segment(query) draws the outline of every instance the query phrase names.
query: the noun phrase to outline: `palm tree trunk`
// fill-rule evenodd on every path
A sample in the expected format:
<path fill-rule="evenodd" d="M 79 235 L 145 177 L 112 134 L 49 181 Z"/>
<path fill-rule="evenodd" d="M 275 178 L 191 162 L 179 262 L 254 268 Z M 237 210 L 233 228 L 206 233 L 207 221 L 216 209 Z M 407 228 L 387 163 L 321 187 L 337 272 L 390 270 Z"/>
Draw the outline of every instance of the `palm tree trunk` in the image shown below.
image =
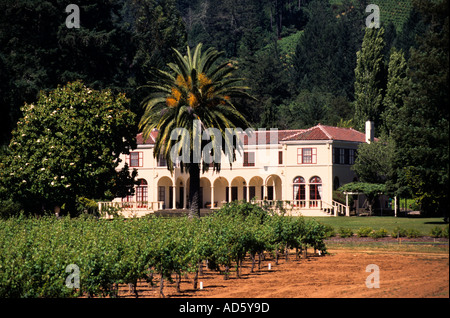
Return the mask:
<path fill-rule="evenodd" d="M 189 214 L 189 218 L 200 217 L 200 204 L 201 206 L 200 197 L 200 168 L 198 163 L 191 163 L 189 168 L 190 182 L 189 184 L 190 188 L 189 197 L 189 203 L 190 209 Z"/>

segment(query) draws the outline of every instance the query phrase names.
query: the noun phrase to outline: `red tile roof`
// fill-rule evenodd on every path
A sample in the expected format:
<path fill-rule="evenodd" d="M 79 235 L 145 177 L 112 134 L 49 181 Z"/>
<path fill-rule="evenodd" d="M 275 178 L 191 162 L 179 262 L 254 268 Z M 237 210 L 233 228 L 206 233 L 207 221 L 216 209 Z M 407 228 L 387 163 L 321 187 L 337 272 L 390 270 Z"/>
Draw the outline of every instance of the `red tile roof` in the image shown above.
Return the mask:
<path fill-rule="evenodd" d="M 276 130 L 271 132 L 271 131 L 272 130 L 268 129 L 265 131 L 261 131 L 255 130 L 254 132 L 256 136 L 255 140 L 250 139 L 253 143 L 258 145 L 271 144 L 273 140 L 277 145 L 281 140 L 295 134 L 305 131 L 304 129 L 290 130 Z M 248 145 L 248 137 L 245 135 L 242 136 L 244 144 L 244 145 Z M 273 139 L 272 141 L 271 138 Z"/>
<path fill-rule="evenodd" d="M 320 140 L 333 140 L 359 142 L 365 142 L 365 134 L 355 130 L 352 128 L 346 128 L 327 126 L 320 124 L 308 129 L 284 130 L 278 130 L 276 135 L 279 139 L 273 140 L 277 143 L 284 141 Z M 261 131 L 255 130 L 256 138 L 256 144 L 260 145 L 265 144 L 271 144 L 271 132 L 269 128 L 267 131 Z M 153 130 L 148 139 L 144 141 L 143 134 L 141 133 L 137 135 L 137 145 L 148 144 L 154 144 L 156 140 L 158 132 Z M 244 134 L 243 137 L 244 145 L 248 145 L 248 137 Z"/>
<path fill-rule="evenodd" d="M 143 133 L 139 133 L 136 137 L 136 141 L 138 145 L 149 144 L 155 144 L 158 131 L 152 131 L 150 134 L 149 138 L 146 140 L 144 140 L 143 135 Z"/>
<path fill-rule="evenodd" d="M 361 142 L 365 142 L 365 133 L 357 131 L 352 128 L 343 128 L 339 127 L 327 126 L 319 124 L 319 125 L 313 127 L 302 132 L 294 134 L 282 139 L 282 141 L 290 141 L 313 140 L 335 140 L 344 141 Z"/>

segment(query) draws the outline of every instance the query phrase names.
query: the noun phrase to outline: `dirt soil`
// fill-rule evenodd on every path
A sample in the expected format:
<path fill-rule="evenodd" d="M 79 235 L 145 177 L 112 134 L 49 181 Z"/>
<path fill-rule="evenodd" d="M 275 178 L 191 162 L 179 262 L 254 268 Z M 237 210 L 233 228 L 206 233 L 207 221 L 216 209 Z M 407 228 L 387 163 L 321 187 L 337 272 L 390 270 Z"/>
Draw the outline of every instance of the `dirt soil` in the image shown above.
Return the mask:
<path fill-rule="evenodd" d="M 250 273 L 251 263 L 249 259 L 244 262 L 240 280 L 233 269 L 228 280 L 224 280 L 223 274 L 205 269 L 203 275 L 199 276 L 199 288 L 202 281 L 203 289 L 193 290 L 193 274 L 183 277 L 181 283 L 181 292 L 176 293 L 175 284 L 165 281 L 164 295 L 169 298 L 187 297 L 192 298 L 355 298 L 449 298 L 449 255 L 445 253 L 428 253 L 343 249 L 337 249 L 324 256 L 310 255 L 305 259 L 295 260 L 294 254 L 290 254 L 290 260 L 279 259 L 279 264 L 275 265 L 274 259 L 267 257 L 262 263 L 261 270 L 255 269 L 254 273 Z M 155 279 L 156 286 L 150 288 L 146 282 L 138 282 L 138 291 L 139 297 L 159 297 L 159 281 Z M 367 288 L 366 279 L 372 272 L 366 272 L 366 267 L 371 264 L 379 266 L 379 288 Z M 128 286 L 122 286 L 119 291 L 119 297 L 135 297 L 129 290 Z M 271 270 L 267 269 L 270 262 Z"/>

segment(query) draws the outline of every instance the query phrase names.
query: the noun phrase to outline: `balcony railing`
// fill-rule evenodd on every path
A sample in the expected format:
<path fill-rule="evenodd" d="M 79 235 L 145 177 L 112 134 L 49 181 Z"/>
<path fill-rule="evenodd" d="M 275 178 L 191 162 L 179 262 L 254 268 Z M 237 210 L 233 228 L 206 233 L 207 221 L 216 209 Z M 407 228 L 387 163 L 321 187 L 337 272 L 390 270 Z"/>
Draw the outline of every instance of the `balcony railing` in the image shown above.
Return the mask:
<path fill-rule="evenodd" d="M 132 210 L 154 211 L 161 210 L 163 206 L 164 202 L 163 201 L 151 202 L 145 201 L 117 202 L 113 201 L 111 202 L 98 202 L 98 208 L 100 213 L 105 212 L 111 211 Z"/>
<path fill-rule="evenodd" d="M 305 209 L 316 210 L 321 210 L 335 216 L 342 215 L 349 215 L 349 207 L 345 205 L 338 202 L 334 201 L 330 204 L 322 200 L 253 200 L 252 202 L 260 206 L 264 206 L 272 208 L 282 208 L 288 210 L 288 211 Z"/>

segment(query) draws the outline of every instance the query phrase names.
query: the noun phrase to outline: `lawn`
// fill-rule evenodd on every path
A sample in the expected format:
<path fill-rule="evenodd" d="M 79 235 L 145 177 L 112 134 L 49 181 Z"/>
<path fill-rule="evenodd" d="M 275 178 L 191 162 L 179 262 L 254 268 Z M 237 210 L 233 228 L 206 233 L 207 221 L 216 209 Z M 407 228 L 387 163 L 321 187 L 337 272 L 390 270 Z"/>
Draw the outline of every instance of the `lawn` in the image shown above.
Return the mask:
<path fill-rule="evenodd" d="M 423 235 L 430 235 L 431 229 L 437 226 L 444 228 L 447 224 L 444 223 L 442 217 L 431 218 L 409 217 L 393 217 L 387 216 L 385 217 L 377 216 L 371 217 L 305 217 L 306 219 L 313 218 L 324 224 L 331 225 L 336 230 L 341 227 L 353 229 L 354 234 L 360 227 L 370 227 L 376 230 L 382 228 L 386 229 L 390 233 L 394 228 L 399 227 L 405 229 L 416 229 Z"/>

